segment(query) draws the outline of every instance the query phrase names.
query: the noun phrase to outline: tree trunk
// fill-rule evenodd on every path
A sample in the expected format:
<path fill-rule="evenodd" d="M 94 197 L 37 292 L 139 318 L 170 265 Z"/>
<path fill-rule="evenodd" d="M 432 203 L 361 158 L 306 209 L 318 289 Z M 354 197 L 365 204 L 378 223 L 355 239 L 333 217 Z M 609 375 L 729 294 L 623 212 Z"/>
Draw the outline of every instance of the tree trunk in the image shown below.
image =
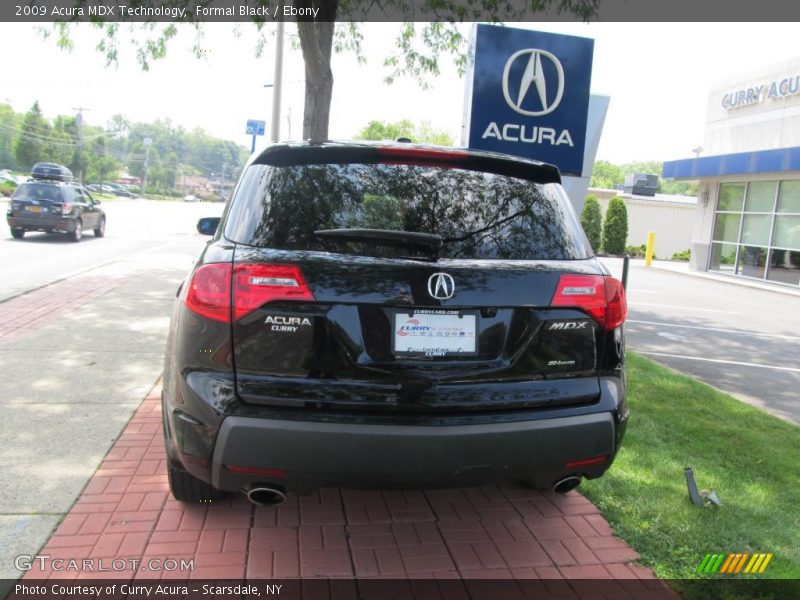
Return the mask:
<path fill-rule="evenodd" d="M 338 7 L 338 0 L 296 0 L 294 6 L 298 8 L 318 8 L 319 12 L 315 21 L 298 19 L 297 25 L 305 67 L 305 99 L 303 129 L 303 138 L 315 141 L 323 141 L 328 139 L 328 131 L 333 83 L 333 76 L 330 64 L 336 15 Z"/>

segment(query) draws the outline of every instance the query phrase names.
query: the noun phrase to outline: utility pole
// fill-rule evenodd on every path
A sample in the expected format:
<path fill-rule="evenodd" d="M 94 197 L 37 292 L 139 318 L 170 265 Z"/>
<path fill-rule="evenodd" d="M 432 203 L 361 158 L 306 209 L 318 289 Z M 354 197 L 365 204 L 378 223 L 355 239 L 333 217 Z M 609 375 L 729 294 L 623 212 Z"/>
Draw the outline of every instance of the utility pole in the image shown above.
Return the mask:
<path fill-rule="evenodd" d="M 283 21 L 278 21 L 276 35 L 276 47 L 274 77 L 274 81 L 271 132 L 271 141 L 276 142 L 279 140 L 280 114 L 282 87 L 283 46 L 284 30 L 284 25 Z"/>
<path fill-rule="evenodd" d="M 145 156 L 143 172 L 142 187 L 141 191 L 142 193 L 142 198 L 144 198 L 145 190 L 147 182 L 147 175 L 149 160 L 149 156 L 150 148 L 152 144 L 152 138 L 146 137 L 143 139 L 143 143 L 145 146 Z"/>
<path fill-rule="evenodd" d="M 81 112 L 91 110 L 84 107 L 74 107 L 71 109 L 77 111 L 76 122 L 78 141 L 78 180 L 82 185 L 84 181 L 84 169 L 83 165 L 84 161 L 83 150 L 83 116 Z"/>

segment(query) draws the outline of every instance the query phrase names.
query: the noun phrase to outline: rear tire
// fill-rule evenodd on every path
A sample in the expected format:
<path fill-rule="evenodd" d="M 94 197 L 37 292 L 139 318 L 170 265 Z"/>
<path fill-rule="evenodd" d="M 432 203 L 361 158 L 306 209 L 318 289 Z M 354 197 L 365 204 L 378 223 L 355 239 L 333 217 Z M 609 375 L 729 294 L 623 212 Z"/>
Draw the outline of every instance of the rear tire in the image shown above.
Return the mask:
<path fill-rule="evenodd" d="M 226 496 L 224 492 L 213 487 L 209 484 L 198 479 L 192 475 L 184 471 L 179 470 L 168 462 L 167 468 L 170 489 L 175 499 L 179 501 L 190 503 L 209 503 L 220 500 Z"/>
<path fill-rule="evenodd" d="M 26 230 L 21 228 L 11 228 L 11 234 L 14 239 L 21 239 L 24 237 Z"/>
<path fill-rule="evenodd" d="M 95 237 L 104 237 L 106 224 L 106 220 L 105 217 L 102 217 L 97 227 L 93 231 Z"/>
<path fill-rule="evenodd" d="M 75 226 L 74 230 L 68 233 L 68 238 L 73 242 L 79 242 L 82 238 L 82 223 L 80 219 L 75 220 Z"/>

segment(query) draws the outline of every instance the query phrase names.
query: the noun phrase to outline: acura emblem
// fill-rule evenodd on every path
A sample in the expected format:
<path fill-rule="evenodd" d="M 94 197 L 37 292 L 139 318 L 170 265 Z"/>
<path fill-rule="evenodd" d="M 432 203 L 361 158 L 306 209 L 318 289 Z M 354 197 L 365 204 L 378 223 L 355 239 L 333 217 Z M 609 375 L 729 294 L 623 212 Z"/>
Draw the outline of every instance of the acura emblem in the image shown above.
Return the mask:
<path fill-rule="evenodd" d="M 436 299 L 443 300 L 450 299 L 454 294 L 455 289 L 453 277 L 446 273 L 435 273 L 428 278 L 428 291 L 431 296 Z"/>
<path fill-rule="evenodd" d="M 502 88 L 504 97 L 508 105 L 516 112 L 528 116 L 540 116 L 548 114 L 557 108 L 560 103 L 564 93 L 564 69 L 557 57 L 552 53 L 539 49 L 524 49 L 516 52 L 507 60 L 503 73 Z M 509 87 L 509 76 L 512 65 L 518 58 L 528 56 L 528 61 L 519 83 L 516 99 L 512 97 Z M 530 110 L 523 108 L 523 104 L 532 84 L 536 89 L 541 109 L 537 110 Z M 550 62 L 555 68 L 557 80 L 552 80 L 548 83 L 554 84 L 556 91 L 548 93 L 548 84 L 547 77 L 542 65 L 544 59 Z M 550 86 L 551 91 L 554 86 Z"/>

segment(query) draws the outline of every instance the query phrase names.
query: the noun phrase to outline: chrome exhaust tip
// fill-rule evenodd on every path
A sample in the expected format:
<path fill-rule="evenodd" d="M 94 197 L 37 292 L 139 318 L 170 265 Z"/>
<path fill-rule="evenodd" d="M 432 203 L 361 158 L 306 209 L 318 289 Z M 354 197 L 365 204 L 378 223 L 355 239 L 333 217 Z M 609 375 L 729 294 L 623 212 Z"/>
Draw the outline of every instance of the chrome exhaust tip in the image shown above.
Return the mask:
<path fill-rule="evenodd" d="M 576 488 L 581 482 L 581 478 L 576 476 L 569 476 L 558 481 L 553 485 L 552 490 L 554 493 L 564 494 Z"/>
<path fill-rule="evenodd" d="M 259 484 L 249 489 L 246 494 L 251 503 L 258 506 L 268 506 L 279 505 L 286 501 L 286 494 L 281 490 L 274 487 Z"/>

